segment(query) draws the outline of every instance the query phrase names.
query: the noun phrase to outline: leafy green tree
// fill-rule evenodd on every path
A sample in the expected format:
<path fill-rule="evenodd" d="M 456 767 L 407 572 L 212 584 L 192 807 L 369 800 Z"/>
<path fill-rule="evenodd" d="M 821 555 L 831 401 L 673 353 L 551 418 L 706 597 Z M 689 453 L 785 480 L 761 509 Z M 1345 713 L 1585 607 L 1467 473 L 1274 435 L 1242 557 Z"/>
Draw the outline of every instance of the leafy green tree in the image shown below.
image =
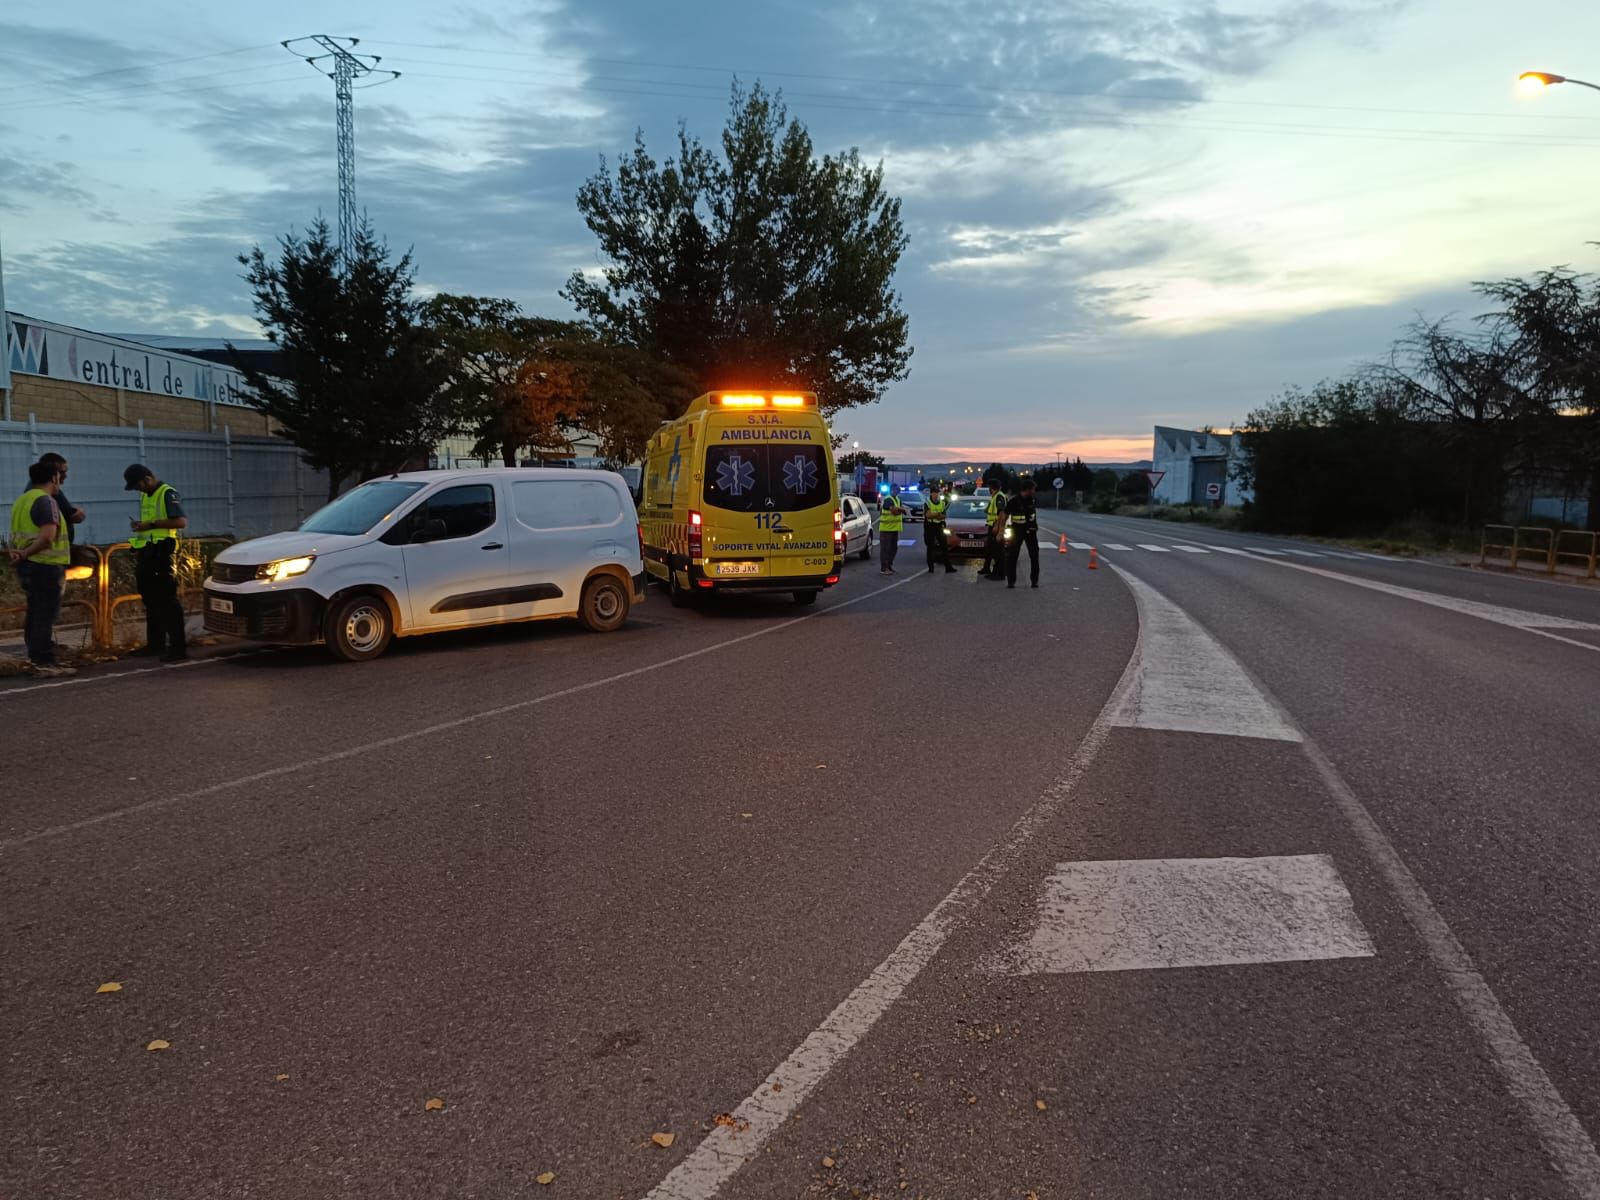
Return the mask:
<path fill-rule="evenodd" d="M 279 435 L 296 444 L 308 466 L 328 471 L 330 500 L 345 482 L 422 464 L 433 447 L 456 431 L 456 418 L 440 391 L 444 373 L 412 291 L 414 269 L 410 252 L 391 262 L 388 248 L 364 221 L 356 233 L 353 258 L 344 263 L 326 222 L 319 218 L 301 237 L 291 233 L 280 239 L 278 255 L 271 259 L 259 245 L 240 259 L 265 336 L 281 350 L 279 377 L 271 377 L 241 360 L 230 344 L 235 364 L 253 391 L 252 403 L 277 423 Z"/>
<path fill-rule="evenodd" d="M 855 150 L 818 159 L 804 125 L 790 119 L 780 97 L 735 83 L 719 157 L 680 126 L 676 157 L 660 165 L 649 155 L 641 132 L 613 175 L 606 165 L 578 191 L 578 208 L 598 240 L 604 263 L 599 278 L 575 272 L 562 293 L 608 337 L 684 369 L 706 390 L 761 382 L 813 390 L 826 414 L 877 400 L 891 383 L 906 378 L 910 354 L 907 319 L 892 280 L 907 241 L 897 200 L 884 190 L 882 168 L 864 165 Z"/>
<path fill-rule="evenodd" d="M 882 468 L 887 464 L 884 457 L 865 450 L 859 450 L 840 456 L 837 460 L 837 470 L 841 473 L 852 473 L 857 466 L 871 466 Z"/>

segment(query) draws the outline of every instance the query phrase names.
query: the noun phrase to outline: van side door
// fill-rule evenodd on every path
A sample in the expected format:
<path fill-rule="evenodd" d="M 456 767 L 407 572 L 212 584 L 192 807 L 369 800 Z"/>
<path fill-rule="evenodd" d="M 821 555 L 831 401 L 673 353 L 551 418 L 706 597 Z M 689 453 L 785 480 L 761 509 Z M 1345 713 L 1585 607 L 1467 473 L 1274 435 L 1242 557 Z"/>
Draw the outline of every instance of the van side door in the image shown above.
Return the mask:
<path fill-rule="evenodd" d="M 630 508 L 614 483 L 597 479 L 555 479 L 548 478 L 508 479 L 511 509 L 509 587 L 516 617 L 538 617 L 577 613 L 583 584 L 594 567 L 607 563 L 619 563 L 632 578 L 638 553 L 638 533 Z"/>
<path fill-rule="evenodd" d="M 445 628 L 504 620 L 508 560 L 506 518 L 494 478 L 481 481 L 451 483 L 428 495 L 384 536 L 384 542 L 401 545 L 405 568 L 411 629 Z"/>

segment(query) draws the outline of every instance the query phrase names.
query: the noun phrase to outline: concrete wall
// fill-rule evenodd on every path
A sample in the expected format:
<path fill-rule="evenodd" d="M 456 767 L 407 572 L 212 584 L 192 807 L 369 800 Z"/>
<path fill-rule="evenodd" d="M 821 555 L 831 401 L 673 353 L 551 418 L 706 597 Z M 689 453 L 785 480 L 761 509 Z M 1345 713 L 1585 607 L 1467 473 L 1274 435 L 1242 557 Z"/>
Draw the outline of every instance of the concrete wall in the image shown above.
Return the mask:
<path fill-rule="evenodd" d="M 1251 495 L 1233 479 L 1233 468 L 1241 451 L 1239 440 L 1234 436 L 1157 426 L 1154 430 L 1152 469 L 1166 473 L 1152 493 L 1156 502 L 1170 504 L 1203 504 L 1208 502 L 1203 493 L 1204 482 L 1217 478 L 1219 470 L 1225 474 L 1223 500 L 1226 505 L 1237 506 L 1247 502 Z"/>
<path fill-rule="evenodd" d="M 147 428 L 209 432 L 220 432 L 225 424 L 238 436 L 264 436 L 272 433 L 272 423 L 258 410 L 230 405 L 218 405 L 183 397 L 172 397 L 13 372 L 11 404 L 13 421 L 25 422 L 31 413 L 38 422 L 103 426 L 136 426 L 142 419 Z"/>

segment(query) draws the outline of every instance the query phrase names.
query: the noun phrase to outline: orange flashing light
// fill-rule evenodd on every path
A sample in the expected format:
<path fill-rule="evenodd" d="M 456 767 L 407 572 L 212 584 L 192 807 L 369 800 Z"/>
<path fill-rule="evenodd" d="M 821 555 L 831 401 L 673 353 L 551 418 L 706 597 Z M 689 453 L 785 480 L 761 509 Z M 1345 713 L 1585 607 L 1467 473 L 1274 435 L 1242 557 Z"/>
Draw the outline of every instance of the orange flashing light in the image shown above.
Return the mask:
<path fill-rule="evenodd" d="M 806 402 L 805 397 L 790 395 L 773 395 L 770 400 L 775 407 L 803 407 Z"/>
<path fill-rule="evenodd" d="M 766 397 L 758 395 L 744 395 L 723 395 L 719 397 L 719 403 L 725 407 L 764 407 L 767 403 Z"/>

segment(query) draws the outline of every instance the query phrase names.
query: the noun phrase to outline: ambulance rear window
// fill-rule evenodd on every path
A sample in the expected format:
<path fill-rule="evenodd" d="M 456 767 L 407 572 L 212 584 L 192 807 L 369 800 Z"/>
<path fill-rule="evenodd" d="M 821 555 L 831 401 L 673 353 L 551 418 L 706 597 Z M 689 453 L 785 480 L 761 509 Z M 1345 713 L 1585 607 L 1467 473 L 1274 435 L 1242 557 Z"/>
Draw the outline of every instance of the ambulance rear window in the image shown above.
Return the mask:
<path fill-rule="evenodd" d="M 748 445 L 714 446 L 707 448 L 704 481 L 704 502 L 709 506 L 740 512 L 774 511 L 795 512 L 832 504 L 828 462 L 824 448 L 817 445 Z"/>

